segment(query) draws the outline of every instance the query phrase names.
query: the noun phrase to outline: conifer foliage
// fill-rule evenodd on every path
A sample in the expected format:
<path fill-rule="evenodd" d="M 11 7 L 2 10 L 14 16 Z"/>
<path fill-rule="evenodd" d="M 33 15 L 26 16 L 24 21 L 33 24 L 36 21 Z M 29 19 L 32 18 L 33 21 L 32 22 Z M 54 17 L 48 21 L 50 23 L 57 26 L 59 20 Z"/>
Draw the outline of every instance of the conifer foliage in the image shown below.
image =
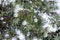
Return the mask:
<path fill-rule="evenodd" d="M 0 40 L 4 40 L 4 39 L 8 40 L 12 40 L 13 37 L 17 38 L 15 39 L 18 40 L 20 39 L 16 36 L 18 36 L 16 32 L 16 28 L 18 31 L 18 29 L 25 35 L 25 39 L 27 40 L 31 40 L 34 38 L 32 37 L 37 37 L 39 40 L 41 37 L 41 40 L 57 40 L 57 37 L 58 39 L 59 40 L 59 37 L 58 37 L 59 35 L 58 36 L 59 32 L 58 27 L 60 26 L 59 23 L 60 21 L 59 20 L 60 16 L 54 11 L 58 9 L 58 8 L 56 4 L 57 2 L 54 0 L 10 0 L 12 1 L 8 0 L 1 0 L 0 7 Z M 44 23 L 45 25 L 45 20 L 42 18 L 43 14 L 47 14 L 49 17 L 50 23 L 49 21 L 50 25 L 54 26 L 50 28 L 50 29 L 54 27 L 56 26 L 54 25 L 58 25 L 55 27 L 57 27 L 57 31 L 55 32 L 46 30 L 48 29 L 48 27 L 44 28 L 43 27 Z"/>

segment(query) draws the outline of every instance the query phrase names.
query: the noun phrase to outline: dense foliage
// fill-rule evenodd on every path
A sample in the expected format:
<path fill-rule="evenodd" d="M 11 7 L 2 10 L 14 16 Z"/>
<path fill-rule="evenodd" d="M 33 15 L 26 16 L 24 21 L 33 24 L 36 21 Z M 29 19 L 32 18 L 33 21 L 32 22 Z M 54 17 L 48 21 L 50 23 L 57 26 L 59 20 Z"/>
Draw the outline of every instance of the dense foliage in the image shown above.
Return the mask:
<path fill-rule="evenodd" d="M 54 11 L 58 9 L 57 4 L 56 6 L 56 1 L 52 0 L 54 1 L 46 0 L 17 0 L 14 2 L 10 2 L 7 0 L 6 1 L 2 0 L 1 2 L 2 2 L 0 5 L 0 40 L 4 40 L 4 39 L 8 40 L 12 40 L 12 37 L 16 37 L 17 40 L 19 40 L 19 38 L 18 38 L 17 38 L 17 37 L 19 35 L 17 35 L 15 30 L 18 29 L 25 35 L 26 40 L 32 40 L 33 37 L 37 37 L 39 40 L 41 38 L 43 40 L 57 40 L 58 39 L 59 40 L 59 34 L 58 36 L 59 32 L 60 31 L 56 32 L 58 31 L 54 32 L 48 32 L 48 29 L 47 31 L 48 28 L 43 29 L 45 28 L 41 27 L 44 25 L 45 21 L 42 17 L 43 14 L 47 14 L 50 18 L 49 19 L 51 23 L 49 24 L 52 25 L 54 28 L 54 25 L 57 25 L 57 30 L 60 26 L 59 24 L 60 24 L 59 18 L 60 20 L 60 16 Z M 16 9 L 17 11 L 16 6 L 20 7 L 20 10 L 19 7 L 17 12 Z M 48 34 L 47 38 L 46 36 L 45 38 L 44 34 L 47 35 Z M 9 36 L 6 36 L 7 33 Z M 28 35 L 26 34 L 31 33 Z M 6 2 L 7 2 L 7 3 L 6 4 Z"/>

